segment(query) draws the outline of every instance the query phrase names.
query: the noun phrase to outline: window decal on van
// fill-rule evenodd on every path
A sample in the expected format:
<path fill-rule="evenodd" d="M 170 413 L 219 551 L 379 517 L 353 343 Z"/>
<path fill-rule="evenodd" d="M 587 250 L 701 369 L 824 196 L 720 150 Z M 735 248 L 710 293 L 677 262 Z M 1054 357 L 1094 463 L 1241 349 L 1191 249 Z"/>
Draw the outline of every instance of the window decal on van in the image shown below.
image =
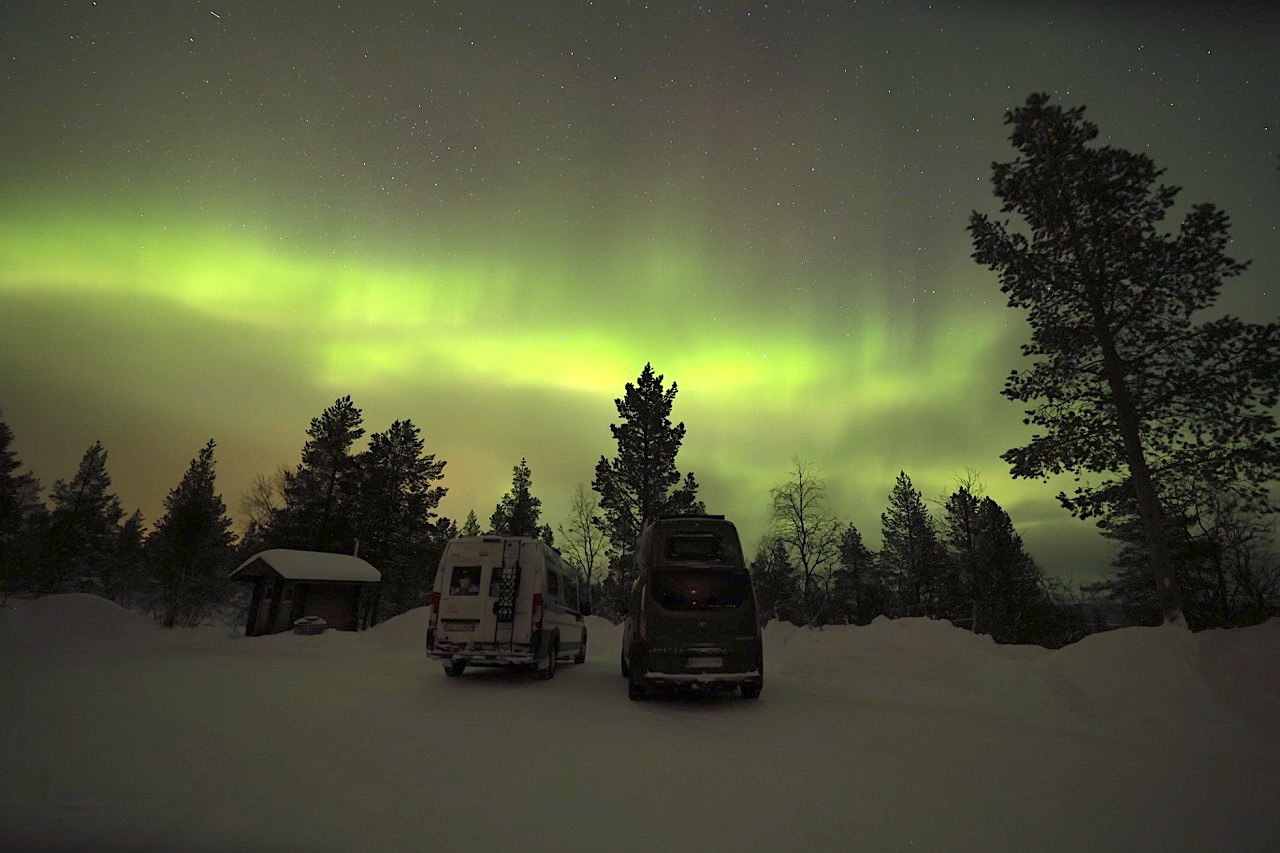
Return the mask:
<path fill-rule="evenodd" d="M 480 567 L 476 566 L 455 566 L 453 571 L 450 583 L 449 594 L 453 596 L 464 596 L 479 595 Z"/>

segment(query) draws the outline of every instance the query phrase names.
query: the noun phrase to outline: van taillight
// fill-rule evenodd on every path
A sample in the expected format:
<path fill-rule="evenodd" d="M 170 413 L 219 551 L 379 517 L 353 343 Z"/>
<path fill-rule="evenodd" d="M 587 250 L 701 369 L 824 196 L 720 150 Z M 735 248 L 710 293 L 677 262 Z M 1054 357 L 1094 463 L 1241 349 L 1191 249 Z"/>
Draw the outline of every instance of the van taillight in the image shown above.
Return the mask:
<path fill-rule="evenodd" d="M 648 640 L 647 633 L 647 586 L 642 586 L 641 599 L 640 599 L 638 619 L 638 637 L 641 643 L 647 644 Z"/>
<path fill-rule="evenodd" d="M 439 614 L 441 595 L 439 592 L 432 592 L 429 600 L 430 610 L 428 631 L 434 631 L 436 627 Z"/>
<path fill-rule="evenodd" d="M 532 605 L 531 631 L 540 631 L 542 628 L 544 604 L 541 593 L 534 593 Z"/>

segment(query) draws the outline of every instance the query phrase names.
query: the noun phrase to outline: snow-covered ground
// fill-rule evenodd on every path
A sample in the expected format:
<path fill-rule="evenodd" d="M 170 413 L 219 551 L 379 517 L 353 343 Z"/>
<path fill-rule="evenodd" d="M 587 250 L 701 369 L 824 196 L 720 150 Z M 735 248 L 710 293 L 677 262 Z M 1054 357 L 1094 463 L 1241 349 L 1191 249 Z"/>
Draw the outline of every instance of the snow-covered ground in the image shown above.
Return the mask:
<path fill-rule="evenodd" d="M 1280 619 L 1256 628 L 1191 635 L 1167 628 L 1130 629 L 1094 636 L 1061 651 L 1002 646 L 942 623 L 916 619 L 818 631 L 773 624 L 766 631 L 766 686 L 758 702 L 727 696 L 629 701 L 618 669 L 619 629 L 592 619 L 588 663 L 563 667 L 550 683 L 483 670 L 451 680 L 421 653 L 426 611 L 412 611 L 366 632 L 243 638 L 215 628 L 168 631 L 92 595 L 67 595 L 9 602 L 0 611 L 0 849 L 173 850 L 1009 850 L 1280 850 Z"/>

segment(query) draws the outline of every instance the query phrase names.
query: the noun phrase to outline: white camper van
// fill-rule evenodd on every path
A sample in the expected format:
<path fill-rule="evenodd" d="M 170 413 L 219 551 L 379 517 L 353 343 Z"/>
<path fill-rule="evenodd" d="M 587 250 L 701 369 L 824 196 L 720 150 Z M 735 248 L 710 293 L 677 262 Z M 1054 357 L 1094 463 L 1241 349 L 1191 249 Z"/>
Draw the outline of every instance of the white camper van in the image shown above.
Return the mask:
<path fill-rule="evenodd" d="M 517 666 L 534 668 L 542 678 L 553 678 L 559 660 L 585 661 L 587 637 L 584 619 L 578 608 L 578 594 L 575 574 L 564 566 L 558 553 L 539 539 L 528 537 L 478 536 L 452 538 L 440 561 L 431 598 L 426 644 L 428 658 L 443 661 L 446 674 L 460 676 L 467 666 Z"/>

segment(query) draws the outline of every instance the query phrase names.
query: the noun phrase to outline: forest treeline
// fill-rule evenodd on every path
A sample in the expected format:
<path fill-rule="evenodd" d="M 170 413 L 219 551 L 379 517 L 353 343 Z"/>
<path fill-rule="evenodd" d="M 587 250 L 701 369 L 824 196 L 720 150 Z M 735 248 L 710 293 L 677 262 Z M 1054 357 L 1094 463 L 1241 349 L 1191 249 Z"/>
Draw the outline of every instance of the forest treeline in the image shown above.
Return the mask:
<path fill-rule="evenodd" d="M 995 271 L 1010 307 L 1026 316 L 1031 336 L 1021 349 L 1030 366 L 1010 371 L 1001 394 L 1024 404 L 1031 440 L 1002 454 L 1014 477 L 1042 479 L 1069 472 L 1080 485 L 1057 500 L 1074 517 L 1093 520 L 1116 547 L 1107 578 L 1076 589 L 1045 576 L 1025 548 L 1007 512 L 969 475 L 931 507 L 904 472 L 890 485 L 880 523 L 881 549 L 871 552 L 857 527 L 827 505 L 827 487 L 816 466 L 800 458 L 761 503 L 771 509 L 772 525 L 750 560 L 763 616 L 812 625 L 863 624 L 878 616 L 943 618 L 1001 641 L 1060 645 L 1102 627 L 1169 622 L 1195 628 L 1248 625 L 1267 619 L 1280 610 L 1280 568 L 1272 543 L 1275 485 L 1280 478 L 1280 323 L 1253 324 L 1214 309 L 1223 285 L 1248 267 L 1225 254 L 1230 242 L 1228 217 L 1210 204 L 1195 204 L 1175 230 L 1162 225 L 1179 192 L 1146 155 L 1094 143 L 1099 133 L 1080 108 L 1064 109 L 1037 93 L 1005 115 L 1016 159 L 992 165 L 992 183 L 1004 220 L 974 211 L 968 223 L 975 261 Z M 556 546 L 579 573 L 587 609 L 616 620 L 623 612 L 634 573 L 630 551 L 644 523 L 663 514 L 706 513 L 695 476 L 675 464 L 687 429 L 670 419 L 678 387 L 647 365 L 616 401 L 615 456 L 599 458 L 589 485 L 581 482 L 555 530 L 544 519 L 526 458 L 513 467 L 512 485 L 482 525 L 474 510 L 459 524 L 438 514 L 447 464 L 428 451 L 418 426 L 405 419 L 366 436 L 362 412 L 345 396 L 311 420 L 297 465 L 259 476 L 241 505 L 248 526 L 237 539 L 215 483 L 214 441 L 204 444 L 164 501 L 164 515 L 149 530 L 138 512 L 125 517 L 107 472 L 105 447 L 90 445 L 71 481 L 56 481 L 46 501 L 35 475 L 21 472 L 8 427 L 0 423 L 0 594 L 89 590 L 152 613 L 168 626 L 196 624 L 229 601 L 228 572 L 240 559 L 273 546 L 360 553 L 384 575 L 376 614 L 381 620 L 424 602 L 440 553 L 451 536 L 483 533 L 539 536 Z"/>

